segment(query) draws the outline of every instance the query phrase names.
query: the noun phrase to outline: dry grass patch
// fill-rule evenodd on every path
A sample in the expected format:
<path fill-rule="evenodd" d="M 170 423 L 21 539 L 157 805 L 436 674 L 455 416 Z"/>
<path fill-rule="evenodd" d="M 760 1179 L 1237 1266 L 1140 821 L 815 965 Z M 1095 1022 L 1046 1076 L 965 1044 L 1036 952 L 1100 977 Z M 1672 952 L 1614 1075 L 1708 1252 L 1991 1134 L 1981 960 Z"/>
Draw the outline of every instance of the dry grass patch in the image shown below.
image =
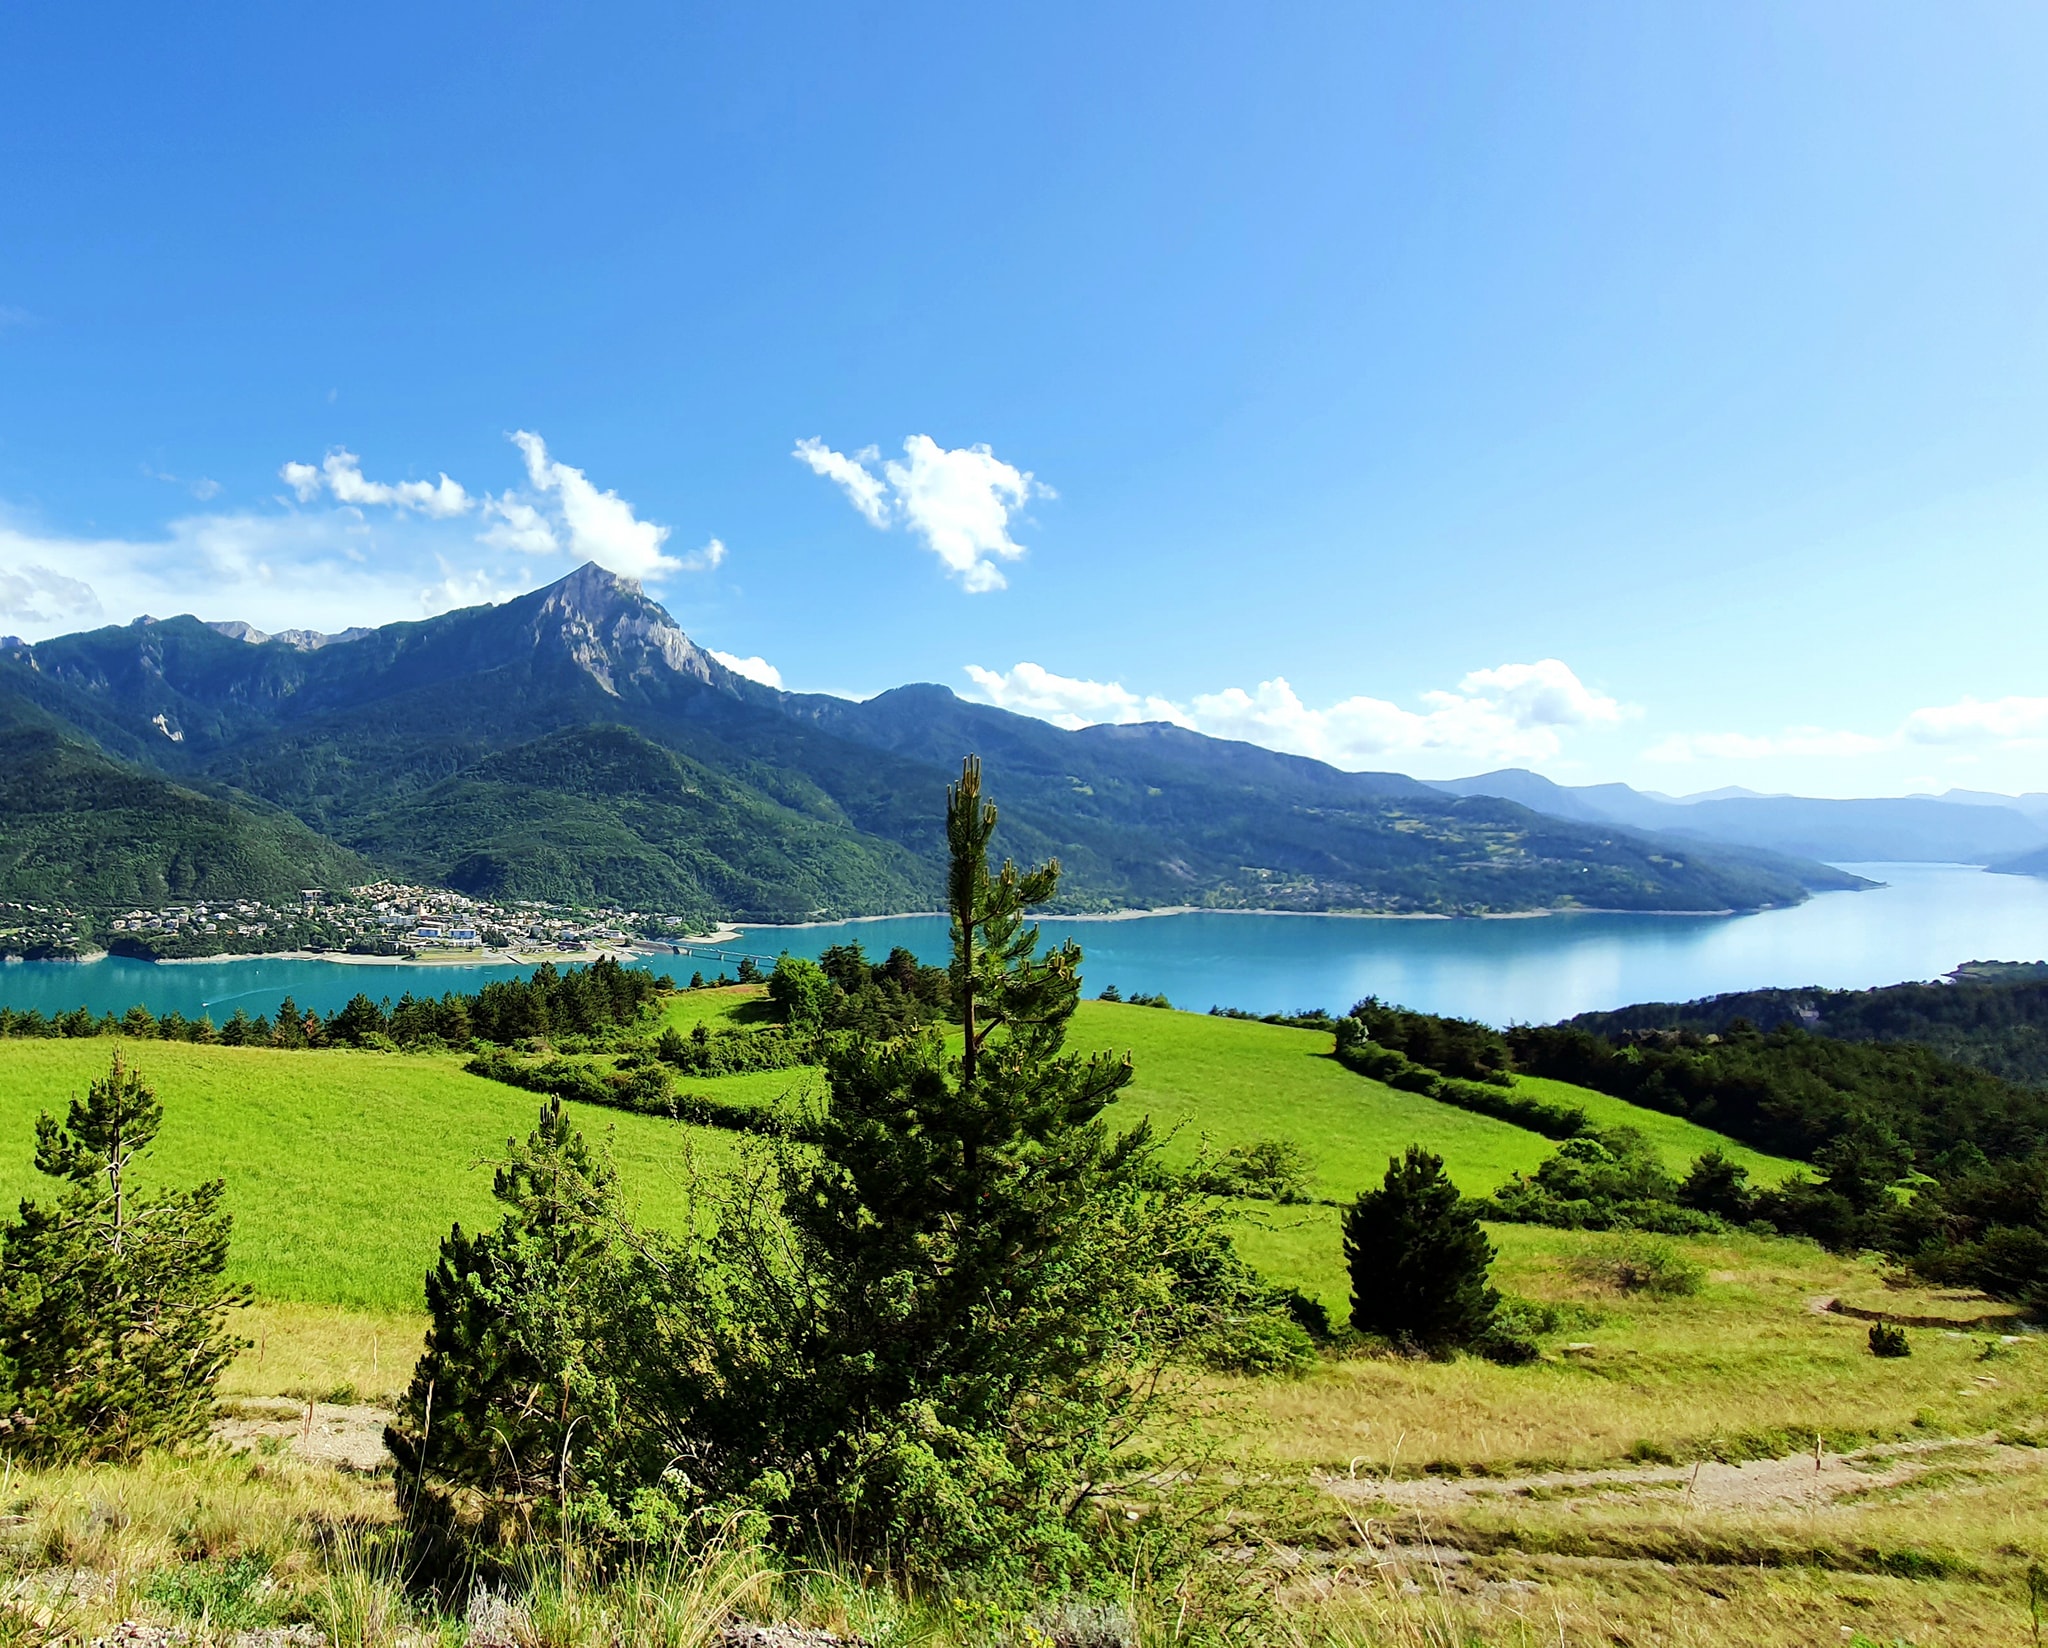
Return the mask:
<path fill-rule="evenodd" d="M 389 1407 L 409 1382 L 422 1348 L 427 1322 L 424 1312 L 381 1312 L 260 1300 L 234 1318 L 233 1329 L 249 1345 L 224 1374 L 219 1389 L 223 1397 L 279 1396 L 325 1403 L 370 1403 Z"/>
<path fill-rule="evenodd" d="M 1501 1471 L 1544 1465 L 1594 1466 L 1632 1460 L 1759 1457 L 1808 1449 L 1818 1433 L 1835 1452 L 1876 1440 L 2038 1429 L 2048 1417 L 2048 1341 L 2031 1336 L 2010 1347 L 1989 1336 L 1913 1329 L 1911 1357 L 1884 1361 L 1868 1354 L 1866 1324 L 1818 1312 L 1815 1301 L 1852 1289 L 1879 1286 L 1875 1264 L 1824 1253 L 1808 1244 L 1750 1236 L 1671 1241 L 1674 1253 L 1704 1268 L 1708 1280 L 1695 1296 L 1621 1292 L 1604 1280 L 1603 1258 L 1626 1253 L 1638 1237 L 1493 1226 L 1502 1253 L 1496 1276 L 1505 1287 L 1534 1299 L 1576 1305 L 1588 1324 L 1548 1338 L 1542 1363 L 1507 1369 L 1466 1357 L 1441 1364 L 1372 1356 L 1326 1362 L 1298 1383 L 1248 1383 L 1239 1388 L 1265 1417 L 1263 1443 L 1281 1463 L 1376 1474 L 1442 1469 Z M 1908 1288 L 1888 1293 L 1903 1314 L 1945 1303 Z"/>

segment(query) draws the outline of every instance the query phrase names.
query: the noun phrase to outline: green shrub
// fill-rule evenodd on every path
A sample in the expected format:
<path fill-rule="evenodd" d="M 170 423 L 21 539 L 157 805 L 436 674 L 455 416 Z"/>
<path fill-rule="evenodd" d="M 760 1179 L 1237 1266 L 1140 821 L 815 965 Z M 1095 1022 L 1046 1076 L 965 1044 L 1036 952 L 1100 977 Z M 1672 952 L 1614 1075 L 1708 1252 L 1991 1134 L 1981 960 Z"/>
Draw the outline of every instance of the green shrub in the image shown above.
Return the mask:
<path fill-rule="evenodd" d="M 1301 1204 L 1310 1202 L 1313 1160 L 1299 1142 L 1281 1138 L 1265 1138 L 1227 1150 L 1212 1162 L 1198 1163 L 1187 1176 L 1190 1187 L 1204 1194 L 1270 1201 L 1283 1204 Z"/>
<path fill-rule="evenodd" d="M 1303 1365 L 1313 1346 L 1231 1247 L 1221 1211 L 1158 1167 L 1149 1128 L 1112 1129 L 1102 1113 L 1132 1077 L 1128 1059 L 1063 1050 L 1080 987 L 1077 946 L 1040 953 L 1024 910 L 1054 896 L 1058 867 L 991 870 L 986 853 L 995 822 L 971 760 L 947 800 L 959 1055 L 939 1031 L 848 1033 L 831 1047 L 828 1099 L 805 1143 L 764 1145 L 673 1235 L 638 1229 L 620 1203 L 610 1169 L 549 1105 L 535 1134 L 502 1165 L 494 1187 L 506 1213 L 492 1232 L 451 1231 L 428 1285 L 429 1344 L 389 1435 L 402 1496 L 425 1519 L 511 1538 L 558 1530 L 643 1549 L 713 1529 L 886 1568 L 914 1580 L 972 1571 L 1059 1583 L 1116 1570 L 1157 1525 L 1122 1513 L 1173 1434 L 1174 1370 L 1227 1360 L 1268 1373 Z M 862 984 L 844 948 L 820 963 Z"/>
<path fill-rule="evenodd" d="M 1530 1175 L 1514 1174 L 1483 1205 L 1487 1217 L 1572 1229 L 1650 1231 L 1676 1235 L 1712 1233 L 1725 1228 L 1716 1216 L 1677 1203 L 1680 1187 L 1663 1168 L 1661 1157 L 1638 1130 L 1617 1126 L 1567 1140 Z"/>
<path fill-rule="evenodd" d="M 1895 1325 L 1880 1321 L 1871 1325 L 1868 1336 L 1869 1349 L 1872 1355 L 1882 1358 L 1902 1358 L 1911 1355 L 1911 1348 L 1905 1330 Z"/>
<path fill-rule="evenodd" d="M 1577 1254 L 1567 1267 L 1578 1279 L 1603 1285 L 1625 1295 L 1643 1294 L 1664 1299 L 1697 1295 L 1705 1284 L 1706 1268 L 1681 1254 L 1669 1244 L 1632 1238 L 1607 1251 Z"/>

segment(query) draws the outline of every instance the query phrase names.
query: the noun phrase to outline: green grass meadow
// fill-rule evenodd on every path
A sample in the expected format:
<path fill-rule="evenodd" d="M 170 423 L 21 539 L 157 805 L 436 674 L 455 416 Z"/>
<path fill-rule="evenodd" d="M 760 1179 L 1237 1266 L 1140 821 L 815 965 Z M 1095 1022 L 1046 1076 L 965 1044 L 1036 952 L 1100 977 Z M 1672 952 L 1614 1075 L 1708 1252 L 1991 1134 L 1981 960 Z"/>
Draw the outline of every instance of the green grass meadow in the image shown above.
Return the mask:
<path fill-rule="evenodd" d="M 116 1045 L 159 1090 L 167 1118 L 145 1176 L 175 1185 L 223 1175 L 236 1217 L 234 1274 L 271 1300 L 382 1310 L 418 1309 L 422 1276 L 452 1222 L 474 1225 L 494 1219 L 488 1162 L 534 1125 L 537 1098 L 464 1072 L 461 1057 L 340 1051 L 293 1052 L 100 1039 L 0 1041 L 0 1197 L 48 1193 L 31 1166 L 34 1121 L 103 1072 Z M 1319 1032 L 1091 1001 L 1078 1011 L 1070 1046 L 1130 1051 L 1138 1074 L 1111 1116 L 1152 1119 L 1174 1161 L 1268 1136 L 1297 1139 L 1316 1161 L 1318 1197 L 1343 1202 L 1384 1173 L 1388 1158 L 1417 1141 L 1442 1154 L 1462 1189 L 1484 1194 L 1515 1170 L 1531 1170 L 1553 1146 L 1529 1131 L 1364 1080 L 1329 1058 L 1330 1036 Z M 740 1146 L 735 1134 L 572 1105 L 586 1130 L 609 1137 L 626 1186 L 650 1223 L 682 1218 L 691 1171 L 722 1169 Z M 1241 1228 L 1246 1253 L 1273 1275 L 1341 1306 L 1343 1289 L 1334 1208 L 1246 1205 Z M 1602 1123 L 1627 1118 L 1655 1138 L 1676 1168 L 1721 1138 L 1702 1129 L 1576 1089 L 1530 1083 L 1586 1105 Z M 680 993 L 661 1004 L 662 1022 L 682 1028 L 756 1023 L 763 1012 L 758 988 Z M 818 1092 L 817 1073 L 797 1070 L 684 1081 L 683 1087 L 763 1106 Z M 1789 1165 L 1730 1147 L 1761 1176 L 1777 1178 Z"/>
<path fill-rule="evenodd" d="M 145 1179 L 181 1186 L 222 1175 L 236 1219 L 231 1272 L 267 1298 L 375 1309 L 419 1309 L 423 1276 L 453 1221 L 472 1227 L 495 1220 L 488 1159 L 502 1155 L 509 1137 L 532 1130 L 540 1098 L 463 1072 L 459 1056 L 398 1056 L 352 1051 L 292 1052 L 92 1038 L 72 1041 L 12 1040 L 0 1044 L 0 1196 L 46 1195 L 55 1185 L 33 1171 L 33 1129 L 39 1110 L 62 1113 L 69 1097 L 105 1070 L 115 1048 L 154 1085 L 165 1106 L 165 1124 L 145 1167 Z M 690 1161 L 714 1168 L 730 1160 L 735 1134 L 572 1104 L 579 1122 L 593 1137 L 609 1133 L 624 1181 L 650 1221 L 665 1223 L 681 1217 Z"/>

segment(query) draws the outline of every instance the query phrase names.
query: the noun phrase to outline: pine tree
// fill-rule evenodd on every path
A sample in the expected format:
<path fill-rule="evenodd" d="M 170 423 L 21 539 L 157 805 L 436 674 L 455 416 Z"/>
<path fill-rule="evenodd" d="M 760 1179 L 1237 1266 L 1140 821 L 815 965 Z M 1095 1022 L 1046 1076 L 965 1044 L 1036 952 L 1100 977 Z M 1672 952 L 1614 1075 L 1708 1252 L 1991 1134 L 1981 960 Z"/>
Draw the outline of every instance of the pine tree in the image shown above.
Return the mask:
<path fill-rule="evenodd" d="M 1113 1133 L 1102 1113 L 1132 1076 L 1128 1059 L 1063 1051 L 1079 990 L 1079 952 L 1070 942 L 1041 954 L 1025 906 L 1054 895 L 1059 867 L 990 870 L 987 853 L 996 822 L 971 759 L 949 797 L 954 998 L 966 1040 L 957 1058 L 940 1027 L 845 1038 L 828 1065 L 829 1100 L 798 1142 L 762 1143 L 719 1188 L 715 1213 L 667 1237 L 636 1229 L 617 1206 L 609 1172 L 553 1107 L 497 1179 L 505 1219 L 483 1236 L 453 1231 L 429 1280 L 430 1342 L 390 1438 L 403 1492 L 445 1507 L 470 1489 L 500 1530 L 537 1526 L 571 1511 L 579 1527 L 649 1540 L 743 1521 L 755 1536 L 917 1572 L 998 1565 L 1085 1570 L 1124 1516 L 1098 1514 L 1141 1438 L 1157 1441 L 1161 1372 L 1207 1353 L 1229 1334 L 1240 1362 L 1257 1362 L 1274 1310 L 1208 1204 L 1157 1166 L 1145 1124 Z"/>
<path fill-rule="evenodd" d="M 224 1281 L 232 1222 L 219 1178 L 189 1191 L 143 1191 L 136 1184 L 135 1165 L 161 1127 L 163 1111 L 155 1093 L 116 1053 L 107 1076 L 90 1084 L 84 1101 L 74 1099 L 63 1124 L 45 1112 L 37 1123 L 36 1168 L 69 1185 L 50 1206 L 24 1199 L 17 1218 L 0 1230 L 0 1355 L 7 1369 L 13 1445 L 40 1457 L 129 1457 L 146 1448 L 197 1440 L 209 1426 L 215 1382 L 242 1344 L 227 1329 L 225 1317 L 249 1295 Z"/>
<path fill-rule="evenodd" d="M 1110 1454 L 1146 1387 L 1136 1369 L 1169 1358 L 1212 1323 L 1220 1293 L 1235 1301 L 1243 1274 L 1211 1220 L 1188 1201 L 1146 1192 L 1152 1137 L 1144 1122 L 1114 1134 L 1101 1114 L 1133 1076 L 1128 1058 L 1062 1051 L 1079 993 L 1080 951 L 1070 942 L 1041 954 L 1025 909 L 1054 896 L 1060 867 L 990 869 L 988 851 L 998 814 L 981 796 L 979 763 L 970 758 L 948 796 L 953 995 L 965 1040 L 954 1060 L 936 1032 L 857 1042 L 835 1058 L 815 1154 L 786 1158 L 784 1205 L 801 1241 L 802 1272 L 817 1306 L 797 1330 L 803 1379 L 798 1478 L 789 1508 L 850 1548 L 935 1564 L 980 1562 L 1057 1541 L 1065 1517 L 1111 1469 Z"/>
<path fill-rule="evenodd" d="M 526 1141 L 509 1140 L 492 1189 L 507 1213 L 495 1229 L 471 1235 L 454 1226 L 425 1282 L 430 1324 L 424 1355 L 385 1439 L 397 1463 L 400 1500 L 445 1519 L 453 1508 L 452 1488 L 482 1489 L 500 1534 L 561 1527 L 580 1504 L 590 1506 L 599 1527 L 676 1456 L 664 1439 L 650 1437 L 651 1405 L 631 1392 L 646 1383 L 644 1360 L 662 1350 L 650 1280 L 672 1258 L 661 1239 L 634 1234 L 620 1206 L 615 1168 L 566 1118 L 559 1100 L 550 1100 Z"/>
<path fill-rule="evenodd" d="M 1412 1144 L 1402 1158 L 1391 1160 L 1382 1188 L 1361 1193 L 1343 1219 L 1343 1242 L 1352 1287 L 1352 1321 L 1355 1329 L 1435 1354 L 1478 1344 L 1493 1325 L 1501 1300 L 1487 1280 L 1494 1251 L 1478 1220 L 1445 1174 L 1442 1159 Z"/>

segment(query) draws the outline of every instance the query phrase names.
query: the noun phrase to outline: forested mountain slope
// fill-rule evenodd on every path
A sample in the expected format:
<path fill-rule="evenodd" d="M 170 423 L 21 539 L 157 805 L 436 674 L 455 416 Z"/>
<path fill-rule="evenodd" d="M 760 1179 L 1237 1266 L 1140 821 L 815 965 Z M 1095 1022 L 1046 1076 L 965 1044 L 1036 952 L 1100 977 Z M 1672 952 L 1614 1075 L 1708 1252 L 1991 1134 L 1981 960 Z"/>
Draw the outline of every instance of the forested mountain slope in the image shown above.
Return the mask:
<path fill-rule="evenodd" d="M 105 907 L 241 896 L 295 903 L 301 888 L 357 883 L 370 872 L 363 859 L 319 837 L 288 815 L 203 794 L 112 758 L 69 732 L 18 695 L 0 692 L 0 899 Z"/>
<path fill-rule="evenodd" d="M 693 915 L 781 921 L 932 907 L 937 892 L 939 796 L 962 754 L 975 750 L 1004 781 L 1006 842 L 1018 857 L 1061 856 L 1071 908 L 1182 905 L 1462 913 L 1569 907 L 1690 910 L 1745 909 L 1796 902 L 1810 889 L 1859 884 L 1818 864 L 1659 838 L 1612 824 L 1562 821 L 1497 798 L 1452 796 L 1394 774 L 1358 774 L 1165 726 L 1096 727 L 1075 733 L 917 685 L 863 703 L 775 692 L 726 670 L 631 583 L 591 566 L 519 599 L 340 638 L 256 638 L 242 625 L 154 619 L 0 650 L 0 687 L 34 703 L 75 742 L 217 793 L 224 808 L 280 807 L 328 841 L 306 863 L 339 849 L 406 876 L 499 894 L 624 903 Z M 16 836 L 13 813 L 0 814 L 0 841 Z"/>

